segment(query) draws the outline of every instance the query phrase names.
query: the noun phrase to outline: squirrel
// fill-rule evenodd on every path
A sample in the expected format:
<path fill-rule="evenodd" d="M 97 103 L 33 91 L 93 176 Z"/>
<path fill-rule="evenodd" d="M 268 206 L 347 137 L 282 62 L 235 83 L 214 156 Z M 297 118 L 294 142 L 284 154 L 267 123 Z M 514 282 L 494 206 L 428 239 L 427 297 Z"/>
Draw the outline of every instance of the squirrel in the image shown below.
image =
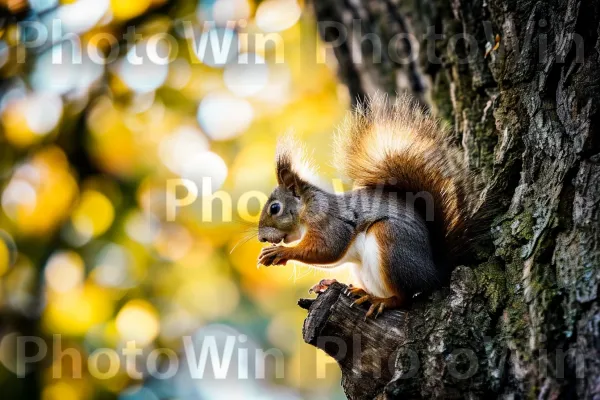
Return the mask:
<path fill-rule="evenodd" d="M 276 152 L 276 171 L 278 185 L 271 194 L 260 215 L 258 239 L 273 245 L 262 249 L 258 261 L 262 265 L 281 265 L 293 260 L 323 268 L 332 268 L 350 262 L 358 286 L 349 286 L 345 293 L 358 299 L 352 304 L 371 303 L 366 317 L 377 316 L 385 309 L 404 307 L 415 294 L 436 289 L 447 283 L 452 269 L 468 249 L 474 237 L 470 219 L 477 195 L 473 175 L 467 167 L 459 147 L 452 142 L 448 129 L 407 95 L 399 96 L 393 102 L 383 95 L 376 95 L 359 104 L 346 118 L 338 129 L 334 143 L 334 161 L 339 171 L 354 183 L 354 189 L 338 195 L 320 188 L 304 171 L 306 166 L 301 145 L 288 135 L 279 140 Z M 336 279 L 324 279 L 310 290 L 318 293 L 324 292 Z"/>

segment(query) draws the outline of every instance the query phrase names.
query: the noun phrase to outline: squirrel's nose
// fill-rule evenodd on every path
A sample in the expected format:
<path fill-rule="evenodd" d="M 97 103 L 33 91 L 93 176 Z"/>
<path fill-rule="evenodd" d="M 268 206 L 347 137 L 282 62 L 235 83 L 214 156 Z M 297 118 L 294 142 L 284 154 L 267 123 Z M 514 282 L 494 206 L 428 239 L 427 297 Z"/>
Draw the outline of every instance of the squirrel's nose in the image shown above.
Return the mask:
<path fill-rule="evenodd" d="M 262 242 L 266 242 L 267 240 L 268 239 L 264 236 L 259 236 L 259 241 Z"/>

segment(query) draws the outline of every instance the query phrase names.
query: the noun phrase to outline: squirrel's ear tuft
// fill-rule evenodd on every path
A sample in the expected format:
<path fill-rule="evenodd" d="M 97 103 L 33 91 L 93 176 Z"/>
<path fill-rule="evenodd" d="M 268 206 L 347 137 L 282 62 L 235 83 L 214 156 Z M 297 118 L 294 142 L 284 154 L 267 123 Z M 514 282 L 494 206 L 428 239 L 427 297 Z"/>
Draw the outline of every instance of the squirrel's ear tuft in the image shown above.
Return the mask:
<path fill-rule="evenodd" d="M 287 133 L 278 140 L 276 155 L 276 170 L 278 182 L 296 195 L 300 195 L 309 183 L 312 176 L 314 176 L 308 164 L 304 155 L 304 148 L 294 137 L 292 133 Z"/>

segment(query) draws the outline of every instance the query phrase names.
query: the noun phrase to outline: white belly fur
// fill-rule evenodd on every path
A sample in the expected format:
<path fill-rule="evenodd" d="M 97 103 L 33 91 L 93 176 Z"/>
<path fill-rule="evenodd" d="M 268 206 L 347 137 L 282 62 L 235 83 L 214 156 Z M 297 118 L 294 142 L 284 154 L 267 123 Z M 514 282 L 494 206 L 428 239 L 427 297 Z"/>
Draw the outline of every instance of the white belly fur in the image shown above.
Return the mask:
<path fill-rule="evenodd" d="M 383 278 L 380 273 L 380 250 L 375 235 L 361 232 L 356 237 L 343 258 L 336 265 L 351 263 L 353 272 L 358 284 L 370 294 L 379 297 L 389 297 L 393 295 L 385 287 Z"/>

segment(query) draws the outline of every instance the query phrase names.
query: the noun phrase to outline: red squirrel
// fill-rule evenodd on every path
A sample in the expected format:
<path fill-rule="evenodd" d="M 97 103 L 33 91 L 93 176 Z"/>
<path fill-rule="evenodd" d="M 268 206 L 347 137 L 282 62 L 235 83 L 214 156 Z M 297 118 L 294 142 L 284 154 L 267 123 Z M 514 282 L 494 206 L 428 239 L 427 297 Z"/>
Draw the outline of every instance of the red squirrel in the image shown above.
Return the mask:
<path fill-rule="evenodd" d="M 380 94 L 357 106 L 347 117 L 338 130 L 334 146 L 335 166 L 354 183 L 354 190 L 340 194 L 328 193 L 303 174 L 302 147 L 289 136 L 279 140 L 276 155 L 276 170 L 278 185 L 268 199 L 259 219 L 259 241 L 274 244 L 262 250 L 258 262 L 264 266 L 285 264 L 289 259 L 324 268 L 330 268 L 351 262 L 358 286 L 350 286 L 347 294 L 358 297 L 354 305 L 368 301 L 371 305 L 366 316 L 377 315 L 385 309 L 402 307 L 414 294 L 440 287 L 447 281 L 459 255 L 466 249 L 470 239 L 468 225 L 471 210 L 475 200 L 472 177 L 461 155 L 460 149 L 451 142 L 447 129 L 406 95 L 392 101 Z M 324 279 L 311 289 L 318 293 L 324 291 L 334 280 Z"/>

